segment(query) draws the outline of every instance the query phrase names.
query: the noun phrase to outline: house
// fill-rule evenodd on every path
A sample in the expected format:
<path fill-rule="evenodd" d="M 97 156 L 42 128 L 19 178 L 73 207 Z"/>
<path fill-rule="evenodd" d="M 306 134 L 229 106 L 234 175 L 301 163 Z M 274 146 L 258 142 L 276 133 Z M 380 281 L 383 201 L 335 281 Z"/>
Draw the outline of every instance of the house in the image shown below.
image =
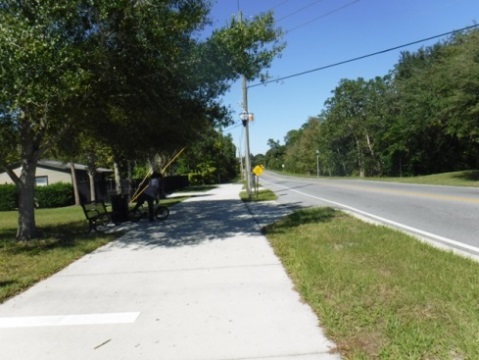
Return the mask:
<path fill-rule="evenodd" d="M 52 160 L 38 160 L 35 178 L 36 186 L 45 186 L 61 182 L 71 184 L 73 183 L 70 163 L 66 163 Z M 90 190 L 90 183 L 88 173 L 88 169 L 86 165 L 77 164 L 73 164 L 80 197 L 81 201 L 91 201 Z M 95 177 L 95 191 L 97 200 L 106 198 L 108 192 L 112 186 L 113 181 L 107 181 L 113 172 L 111 170 L 103 168 L 98 168 Z M 13 182 L 7 173 L 0 173 L 0 184 L 13 184 Z M 14 168 L 14 172 L 18 175 L 20 174 L 21 166 Z"/>

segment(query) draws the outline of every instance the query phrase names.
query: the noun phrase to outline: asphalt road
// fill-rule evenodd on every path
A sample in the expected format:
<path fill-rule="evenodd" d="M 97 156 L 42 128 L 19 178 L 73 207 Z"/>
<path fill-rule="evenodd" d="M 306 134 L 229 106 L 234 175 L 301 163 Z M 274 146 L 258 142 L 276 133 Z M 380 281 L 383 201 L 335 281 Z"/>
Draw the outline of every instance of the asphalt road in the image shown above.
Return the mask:
<path fill-rule="evenodd" d="M 447 247 L 471 254 L 475 257 L 479 256 L 479 189 L 469 187 L 435 186 L 346 179 L 305 178 L 286 176 L 266 171 L 260 176 L 260 185 L 273 191 L 277 194 L 279 203 L 300 207 L 321 206 L 329 206 L 350 212 L 361 217 L 406 231 L 419 237 L 440 244 Z"/>

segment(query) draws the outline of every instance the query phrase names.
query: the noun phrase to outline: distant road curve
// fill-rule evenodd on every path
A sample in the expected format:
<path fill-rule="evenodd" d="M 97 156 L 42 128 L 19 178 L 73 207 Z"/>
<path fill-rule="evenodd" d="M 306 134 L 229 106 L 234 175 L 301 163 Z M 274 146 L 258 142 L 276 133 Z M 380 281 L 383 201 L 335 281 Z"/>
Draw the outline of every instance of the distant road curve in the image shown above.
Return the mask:
<path fill-rule="evenodd" d="M 305 207 L 314 206 L 329 206 L 344 210 L 366 219 L 402 230 L 444 247 L 467 253 L 479 259 L 479 189 L 468 187 L 438 186 L 348 179 L 308 178 L 285 176 L 265 170 L 260 177 L 260 185 L 275 192 L 280 203 L 287 204 L 294 204 Z"/>

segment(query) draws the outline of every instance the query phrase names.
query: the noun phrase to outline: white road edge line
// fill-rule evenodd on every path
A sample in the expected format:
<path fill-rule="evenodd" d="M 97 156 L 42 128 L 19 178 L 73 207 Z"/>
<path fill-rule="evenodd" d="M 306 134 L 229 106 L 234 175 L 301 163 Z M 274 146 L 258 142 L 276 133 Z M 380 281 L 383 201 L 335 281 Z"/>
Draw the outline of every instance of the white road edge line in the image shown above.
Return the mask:
<path fill-rule="evenodd" d="M 84 325 L 122 324 L 132 323 L 136 321 L 140 313 L 141 312 L 126 312 L 122 313 L 90 314 L 65 315 L 51 316 L 36 316 L 14 317 L 6 317 L 0 318 L 0 328 L 14 328 L 37 327 L 67 326 Z"/>
<path fill-rule="evenodd" d="M 368 218 L 371 218 L 382 223 L 390 225 L 394 227 L 402 229 L 425 237 L 431 239 L 452 245 L 458 247 L 479 253 L 479 248 L 431 233 L 415 228 L 406 225 L 384 218 L 380 217 L 346 205 L 333 201 L 318 197 L 281 185 L 270 183 L 276 186 L 284 188 L 302 195 L 308 197 L 316 199 L 324 202 L 329 203 L 338 207 L 346 209 L 354 213 L 357 213 Z"/>

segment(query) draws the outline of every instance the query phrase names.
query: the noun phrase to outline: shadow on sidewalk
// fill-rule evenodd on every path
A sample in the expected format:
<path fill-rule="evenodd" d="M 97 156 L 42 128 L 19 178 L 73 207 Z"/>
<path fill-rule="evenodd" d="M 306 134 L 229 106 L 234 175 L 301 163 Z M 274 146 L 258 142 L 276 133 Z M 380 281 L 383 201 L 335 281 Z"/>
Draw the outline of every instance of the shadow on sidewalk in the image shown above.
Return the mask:
<path fill-rule="evenodd" d="M 231 237 L 242 236 L 256 236 L 260 234 L 248 209 L 241 200 L 210 200 L 206 198 L 205 200 L 183 202 L 170 208 L 170 217 L 164 221 L 156 221 L 151 223 L 146 220 L 142 220 L 137 223 L 131 223 L 127 225 L 127 233 L 116 241 L 116 246 L 133 248 L 156 247 L 173 247 L 198 245 L 207 241 L 221 241 Z M 274 211 L 275 205 L 271 204 L 262 211 Z"/>

